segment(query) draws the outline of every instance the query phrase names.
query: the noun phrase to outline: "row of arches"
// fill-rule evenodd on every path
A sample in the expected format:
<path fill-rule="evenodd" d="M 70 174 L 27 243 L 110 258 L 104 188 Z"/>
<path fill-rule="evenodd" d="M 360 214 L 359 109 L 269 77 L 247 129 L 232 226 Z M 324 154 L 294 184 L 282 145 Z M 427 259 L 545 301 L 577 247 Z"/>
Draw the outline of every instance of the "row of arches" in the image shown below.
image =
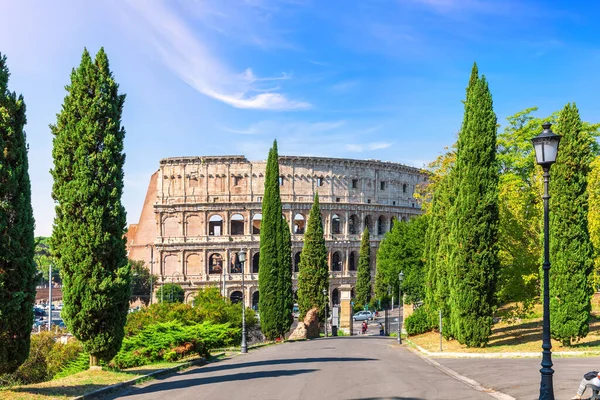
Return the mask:
<path fill-rule="evenodd" d="M 338 288 L 332 288 L 330 295 L 330 303 L 333 305 L 340 305 L 340 293 Z M 238 303 L 242 301 L 243 297 L 241 290 L 234 290 L 230 295 L 230 299 L 232 303 Z M 259 297 L 259 291 L 257 290 L 252 294 L 252 298 L 251 307 L 256 310 L 258 309 Z M 297 303 L 297 291 L 294 291 L 293 295 L 294 303 Z M 354 287 L 352 290 L 351 296 L 354 297 Z"/>
<path fill-rule="evenodd" d="M 334 235 L 340 235 L 346 233 L 352 235 L 360 234 L 367 227 L 372 234 L 383 235 L 392 228 L 394 217 L 388 219 L 384 215 L 380 215 L 375 221 L 371 215 L 367 215 L 361 220 L 357 214 L 351 214 L 346 222 L 339 214 L 334 213 L 330 215 L 329 226 L 329 232 Z M 221 236 L 227 234 L 234 236 L 239 236 L 247 234 L 260 234 L 262 215 L 261 213 L 254 214 L 250 222 L 250 227 L 247 232 L 246 225 L 246 219 L 242 214 L 236 213 L 231 216 L 229 220 L 229 228 L 227 233 L 225 230 L 225 221 L 221 214 L 214 214 L 209 217 L 208 222 L 208 236 Z M 179 226 L 178 217 L 170 216 L 163 220 L 163 236 L 168 237 L 176 237 L 181 235 Z M 204 236 L 201 227 L 202 221 L 200 217 L 195 215 L 187 218 L 186 223 L 187 226 L 185 235 L 190 236 Z M 296 235 L 301 235 L 305 233 L 307 221 L 307 217 L 300 213 L 295 213 L 291 226 L 292 233 Z M 326 224 L 326 218 L 322 215 L 322 223 Z M 401 217 L 402 221 L 407 218 Z"/>

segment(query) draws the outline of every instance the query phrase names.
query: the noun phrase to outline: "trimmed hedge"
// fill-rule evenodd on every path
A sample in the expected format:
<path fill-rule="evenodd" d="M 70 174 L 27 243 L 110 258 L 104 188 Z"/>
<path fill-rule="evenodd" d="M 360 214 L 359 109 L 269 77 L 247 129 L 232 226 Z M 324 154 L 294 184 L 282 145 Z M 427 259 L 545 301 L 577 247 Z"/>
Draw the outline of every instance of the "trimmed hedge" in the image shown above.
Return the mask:
<path fill-rule="evenodd" d="M 404 322 L 405 328 L 408 336 L 412 336 L 424 333 L 432 330 L 434 328 L 430 323 L 429 318 L 426 312 L 424 307 L 420 307 L 415 310 Z"/>

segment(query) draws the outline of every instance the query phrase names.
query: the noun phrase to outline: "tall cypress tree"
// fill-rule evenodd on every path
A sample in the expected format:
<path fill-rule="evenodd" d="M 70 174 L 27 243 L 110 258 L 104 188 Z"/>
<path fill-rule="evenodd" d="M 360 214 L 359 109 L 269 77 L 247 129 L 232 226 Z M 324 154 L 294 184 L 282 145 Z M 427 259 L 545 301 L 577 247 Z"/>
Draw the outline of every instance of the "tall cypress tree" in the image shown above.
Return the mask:
<path fill-rule="evenodd" d="M 304 237 L 304 245 L 301 253 L 298 278 L 298 291 L 297 291 L 300 319 L 303 319 L 307 312 L 314 307 L 321 309 L 320 316 L 323 320 L 325 315 L 323 307 L 326 300 L 322 293 L 323 289 L 329 290 L 329 275 L 327 259 L 327 248 L 326 248 L 318 194 L 316 192 L 312 207 L 309 214 L 307 228 Z"/>
<path fill-rule="evenodd" d="M 273 340 L 283 336 L 291 325 L 292 302 L 291 247 L 290 233 L 286 223 L 282 216 L 282 208 L 279 185 L 279 172 L 277 142 L 275 141 L 269 153 L 266 167 L 260 238 L 259 281 L 259 308 L 262 332 L 268 339 Z"/>
<path fill-rule="evenodd" d="M 593 265 L 593 250 L 588 231 L 588 204 L 587 179 L 593 157 L 592 148 L 593 138 L 583 129 L 578 110 L 574 104 L 567 104 L 559 115 L 556 130 L 562 137 L 556 163 L 551 169 L 550 200 L 550 250 L 551 260 L 550 287 L 551 335 L 565 345 L 570 345 L 571 341 L 586 336 L 589 331 L 589 320 L 591 308 L 590 300 L 593 293 L 592 279 Z"/>
<path fill-rule="evenodd" d="M 31 328 L 33 321 L 33 305 L 35 298 L 37 277 L 34 259 L 34 221 L 31 203 L 31 192 L 29 176 L 26 137 L 23 129 L 26 122 L 26 107 L 22 96 L 8 90 L 9 73 L 5 56 L 0 53 L 0 150 L 0 246 L 0 373 L 14 372 L 25 360 L 29 356 Z"/>
<path fill-rule="evenodd" d="M 365 302 L 367 305 L 371 298 L 371 294 L 372 290 L 371 285 L 371 281 L 370 258 L 371 260 L 370 237 L 368 228 L 366 226 L 362 236 L 359 257 L 359 261 L 357 271 L 357 278 L 355 292 L 357 302 Z"/>
<path fill-rule="evenodd" d="M 62 314 L 69 329 L 83 344 L 84 350 L 90 354 L 90 365 L 97 365 L 100 359 L 109 360 L 118 352 L 123 338 L 130 294 L 130 267 L 126 256 L 125 239 L 126 214 L 121 202 L 125 156 L 123 150 L 124 128 L 120 125 L 125 95 L 118 93 L 118 85 L 113 78 L 106 53 L 101 48 L 93 62 L 88 51 L 84 50 L 80 66 L 71 72 L 71 83 L 66 88 L 67 92 L 61 112 L 57 116 L 56 125 L 52 125 L 54 167 L 51 172 L 54 179 L 52 195 L 56 203 L 56 214 L 51 241 L 51 251 L 62 272 L 64 304 Z"/>
<path fill-rule="evenodd" d="M 495 157 L 496 151 L 496 141 L 497 119 L 493 109 L 492 97 L 485 77 L 478 78 L 478 68 L 474 65 L 466 95 L 464 120 L 458 139 L 454 183 L 457 192 L 450 218 L 451 225 L 450 234 L 451 253 L 450 260 L 450 303 L 452 332 L 459 342 L 471 346 L 481 346 L 486 344 L 490 336 L 495 302 L 494 296 L 497 277 L 498 259 L 498 170 Z"/>

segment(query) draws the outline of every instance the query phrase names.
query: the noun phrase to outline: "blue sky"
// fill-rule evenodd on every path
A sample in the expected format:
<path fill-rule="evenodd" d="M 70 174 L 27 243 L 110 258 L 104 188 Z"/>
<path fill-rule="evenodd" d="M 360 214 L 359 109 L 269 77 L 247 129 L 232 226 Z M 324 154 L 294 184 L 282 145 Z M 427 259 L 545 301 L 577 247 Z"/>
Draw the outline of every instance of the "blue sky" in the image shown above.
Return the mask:
<path fill-rule="evenodd" d="M 48 125 L 55 122 L 63 100 L 71 69 L 79 63 L 84 46 L 94 54 L 104 45 L 121 92 L 128 94 L 122 119 L 126 130 L 125 204 L 129 223 L 137 223 L 150 175 L 157 169 L 160 158 L 172 156 L 242 154 L 253 160 L 264 159 L 273 139 L 278 138 L 280 154 L 381 159 L 422 167 L 454 142 L 460 127 L 465 86 L 474 60 L 488 79 L 499 121 L 525 108 L 538 105 L 542 117 L 575 100 L 585 121 L 600 122 L 598 92 L 600 85 L 600 28 L 595 20 L 600 11 L 597 1 L 375 0 L 214 0 L 158 1 L 152 0 L 54 1 L 0 0 L 0 51 L 7 56 L 11 73 L 10 88 L 24 95 L 27 107 L 30 168 L 37 235 L 50 235 L 54 210 L 51 197 L 52 139 Z"/>

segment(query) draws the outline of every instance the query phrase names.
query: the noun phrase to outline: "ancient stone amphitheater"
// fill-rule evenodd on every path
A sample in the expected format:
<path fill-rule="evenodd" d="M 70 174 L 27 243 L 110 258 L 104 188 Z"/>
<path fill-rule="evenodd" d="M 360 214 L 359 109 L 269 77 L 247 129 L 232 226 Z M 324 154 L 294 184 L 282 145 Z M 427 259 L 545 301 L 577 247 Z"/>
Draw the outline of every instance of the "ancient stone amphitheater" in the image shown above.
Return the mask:
<path fill-rule="evenodd" d="M 259 237 L 266 161 L 249 161 L 243 156 L 209 156 L 205 157 L 177 157 L 162 159 L 158 171 L 151 176 L 139 223 L 131 225 L 127 236 L 130 259 L 144 261 L 159 278 L 154 294 L 160 297 L 160 284 L 177 282 L 186 290 L 186 301 L 190 301 L 197 288 L 217 286 L 223 295 L 237 302 L 242 298 L 242 269 L 244 274 L 246 306 L 257 306 L 258 300 Z M 413 197 L 416 185 L 426 182 L 427 174 L 422 170 L 397 163 L 365 160 L 293 156 L 281 156 L 279 160 L 280 170 L 280 185 L 284 216 L 291 228 L 293 252 L 294 284 L 295 288 L 299 260 L 308 216 L 315 193 L 319 192 L 329 262 L 331 303 L 337 304 L 339 299 L 338 285 L 355 284 L 361 234 L 366 226 L 371 234 L 372 274 L 375 275 L 375 254 L 383 235 L 391 228 L 392 218 L 406 220 L 422 212 Z M 236 255 L 241 251 L 246 251 L 246 263 L 242 266 Z"/>

